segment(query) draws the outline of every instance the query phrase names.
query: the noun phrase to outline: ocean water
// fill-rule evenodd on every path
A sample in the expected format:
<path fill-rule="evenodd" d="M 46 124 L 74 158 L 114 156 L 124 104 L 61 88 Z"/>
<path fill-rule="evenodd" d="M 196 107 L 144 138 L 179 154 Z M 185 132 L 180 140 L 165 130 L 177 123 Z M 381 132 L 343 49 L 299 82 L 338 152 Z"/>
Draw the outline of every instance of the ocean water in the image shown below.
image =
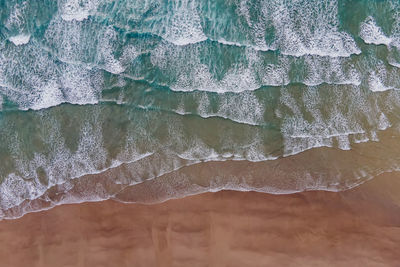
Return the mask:
<path fill-rule="evenodd" d="M 226 189 L 259 191 L 278 194 L 310 190 L 340 191 L 354 187 L 383 172 L 396 171 L 400 166 L 400 7 L 399 1 L 289 0 L 32 0 L 0 0 L 0 218 L 15 218 L 27 213 L 65 203 L 114 199 L 122 201 L 162 200 L 194 193 Z"/>

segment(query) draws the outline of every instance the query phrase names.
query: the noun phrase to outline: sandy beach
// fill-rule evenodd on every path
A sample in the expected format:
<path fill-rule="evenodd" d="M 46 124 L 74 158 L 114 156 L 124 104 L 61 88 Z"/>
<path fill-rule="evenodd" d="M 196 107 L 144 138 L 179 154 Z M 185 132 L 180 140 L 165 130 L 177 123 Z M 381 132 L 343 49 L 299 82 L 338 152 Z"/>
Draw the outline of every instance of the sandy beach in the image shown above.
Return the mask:
<path fill-rule="evenodd" d="M 354 189 L 339 193 L 320 191 L 314 191 L 285 195 L 274 195 L 262 193 L 225 191 L 202 194 L 151 205 L 137 204 L 125 204 L 113 201 L 65 205 L 41 212 L 28 214 L 17 220 L 4 220 L 0 222 L 0 248 L 1 266 L 15 267 L 24 266 L 44 267 L 55 266 L 218 266 L 400 266 L 400 198 L 398 194 L 400 187 L 400 173 L 386 173 Z"/>

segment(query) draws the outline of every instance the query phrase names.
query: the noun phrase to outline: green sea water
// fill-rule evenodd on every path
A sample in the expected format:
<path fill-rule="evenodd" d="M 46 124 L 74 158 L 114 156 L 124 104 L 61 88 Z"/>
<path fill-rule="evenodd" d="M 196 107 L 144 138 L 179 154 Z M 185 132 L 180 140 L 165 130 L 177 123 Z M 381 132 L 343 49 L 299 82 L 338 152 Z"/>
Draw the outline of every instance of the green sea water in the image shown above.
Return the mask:
<path fill-rule="evenodd" d="M 279 173 L 283 179 L 272 178 L 260 181 L 258 191 L 287 193 L 313 189 L 342 190 L 352 187 L 382 172 L 397 170 L 400 163 L 397 144 L 400 108 L 400 5 L 399 1 L 285 0 L 176 0 L 172 1 L 94 0 L 0 0 L 0 217 L 8 218 L 41 208 L 28 205 L 41 198 L 56 187 L 60 194 L 67 194 L 82 176 L 112 172 L 107 184 L 131 186 L 178 171 L 182 167 L 209 161 L 245 161 L 266 165 L 265 176 L 279 175 L 271 172 L 292 157 L 304 158 L 301 176 L 291 168 L 283 168 Z M 106 186 L 92 191 L 94 182 L 77 197 L 50 201 L 54 204 L 98 200 L 115 197 L 115 193 Z M 222 182 L 211 175 L 205 192 L 223 189 L 253 190 L 246 178 L 232 176 Z M 28 207 L 11 214 L 6 212 L 22 205 Z M 306 151 L 314 151 L 321 156 L 311 158 Z"/>

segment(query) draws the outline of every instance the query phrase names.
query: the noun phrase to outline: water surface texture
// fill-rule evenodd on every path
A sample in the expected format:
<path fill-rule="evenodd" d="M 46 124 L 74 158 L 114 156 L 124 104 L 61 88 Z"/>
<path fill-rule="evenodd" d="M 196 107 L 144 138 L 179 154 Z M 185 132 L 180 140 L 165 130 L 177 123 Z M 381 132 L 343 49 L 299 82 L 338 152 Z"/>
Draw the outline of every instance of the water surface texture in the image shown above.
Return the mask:
<path fill-rule="evenodd" d="M 112 198 L 127 201 L 120 192 L 150 181 L 168 198 L 201 192 L 225 189 L 250 190 L 273 193 L 287 193 L 317 189 L 337 191 L 353 187 L 383 172 L 396 171 L 400 165 L 400 91 L 400 3 L 396 1 L 293 0 L 58 0 L 0 0 L 0 218 L 14 218 L 28 212 L 64 203 L 101 200 Z M 210 162 L 222 162 L 215 172 L 193 173 L 181 171 L 188 166 Z M 183 183 L 179 194 L 172 183 Z"/>

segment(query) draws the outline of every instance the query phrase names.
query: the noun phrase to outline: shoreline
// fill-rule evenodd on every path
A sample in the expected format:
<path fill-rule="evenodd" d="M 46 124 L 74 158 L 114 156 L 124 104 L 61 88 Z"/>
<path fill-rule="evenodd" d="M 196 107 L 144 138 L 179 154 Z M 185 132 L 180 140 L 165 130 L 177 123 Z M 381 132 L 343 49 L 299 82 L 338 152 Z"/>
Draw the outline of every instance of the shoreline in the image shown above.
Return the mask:
<path fill-rule="evenodd" d="M 46 210 L 55 206 L 73 203 L 100 201 L 107 199 L 115 199 L 122 202 L 135 203 L 159 203 L 164 201 L 207 192 L 216 192 L 222 190 L 252 191 L 275 194 L 291 194 L 304 191 L 321 190 L 339 192 L 357 187 L 383 172 L 396 171 L 400 170 L 395 161 L 398 157 L 393 149 L 388 152 L 387 147 L 394 148 L 398 146 L 398 138 L 393 138 L 393 132 L 388 130 L 382 133 L 382 142 L 375 142 L 356 144 L 352 150 L 338 150 L 333 148 L 323 147 L 306 151 L 289 157 L 285 157 L 274 160 L 257 162 L 229 160 L 223 161 L 211 161 L 196 163 L 177 158 L 168 158 L 167 166 L 171 166 L 175 168 L 169 171 L 162 168 L 165 159 L 154 156 L 108 169 L 102 173 L 89 174 L 54 185 L 39 194 L 33 199 L 26 199 L 23 193 L 30 188 L 21 188 L 13 195 L 6 196 L 3 200 L 4 206 L 0 212 L 0 219 L 12 219 L 19 218 L 25 214 L 42 210 Z M 354 153 L 364 156 L 359 160 L 354 160 Z"/>
<path fill-rule="evenodd" d="M 205 193 L 155 204 L 127 204 L 109 200 L 101 202 L 62 205 L 46 211 L 27 214 L 20 219 L 0 221 L 0 239 L 7 245 L 0 247 L 0 257 L 6 266 L 130 266 L 201 266 L 274 266 L 278 264 L 292 266 L 333 266 L 337 264 L 359 266 L 395 266 L 400 260 L 398 253 L 400 246 L 400 173 L 385 173 L 355 188 L 342 192 L 310 191 L 285 195 L 276 195 L 253 192 L 221 191 L 214 193 Z"/>

